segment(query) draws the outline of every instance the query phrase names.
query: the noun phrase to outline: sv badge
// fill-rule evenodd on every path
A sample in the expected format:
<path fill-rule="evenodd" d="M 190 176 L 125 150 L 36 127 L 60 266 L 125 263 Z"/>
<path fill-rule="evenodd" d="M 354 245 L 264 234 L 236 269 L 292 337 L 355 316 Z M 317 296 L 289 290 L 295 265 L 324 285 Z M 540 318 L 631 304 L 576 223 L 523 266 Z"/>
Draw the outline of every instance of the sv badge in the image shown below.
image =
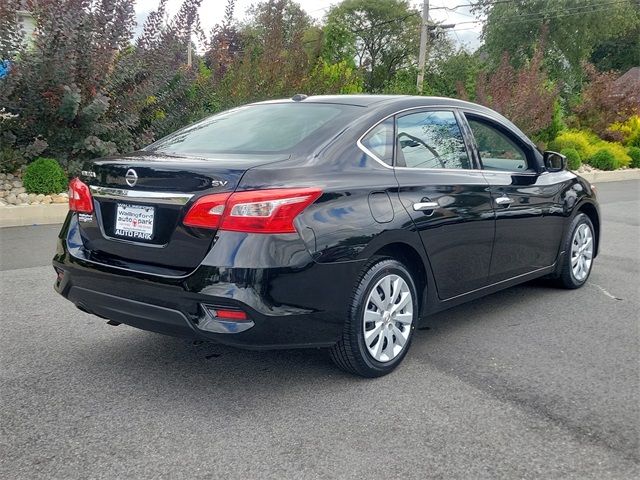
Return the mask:
<path fill-rule="evenodd" d="M 227 185 L 229 181 L 225 180 L 212 180 L 211 183 L 212 187 L 223 187 Z"/>

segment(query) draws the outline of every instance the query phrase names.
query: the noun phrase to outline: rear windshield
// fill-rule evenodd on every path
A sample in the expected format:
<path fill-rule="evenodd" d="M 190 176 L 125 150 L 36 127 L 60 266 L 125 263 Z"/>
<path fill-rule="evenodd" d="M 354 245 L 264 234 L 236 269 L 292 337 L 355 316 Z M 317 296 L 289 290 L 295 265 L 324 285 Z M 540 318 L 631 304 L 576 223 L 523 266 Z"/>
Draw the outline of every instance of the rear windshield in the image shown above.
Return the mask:
<path fill-rule="evenodd" d="M 323 138 L 349 122 L 362 107 L 338 104 L 290 103 L 250 105 L 230 110 L 208 118 L 174 133 L 156 142 L 144 150 L 175 155 L 196 155 L 203 156 L 220 153 L 279 153 L 293 150 L 313 135 L 314 139 Z"/>

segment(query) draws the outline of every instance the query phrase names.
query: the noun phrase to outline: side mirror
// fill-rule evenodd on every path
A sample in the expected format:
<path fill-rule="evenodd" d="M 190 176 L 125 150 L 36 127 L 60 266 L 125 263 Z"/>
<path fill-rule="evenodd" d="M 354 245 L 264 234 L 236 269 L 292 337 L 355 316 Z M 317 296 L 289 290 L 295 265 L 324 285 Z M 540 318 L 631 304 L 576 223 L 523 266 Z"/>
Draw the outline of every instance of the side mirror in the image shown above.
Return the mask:
<path fill-rule="evenodd" d="M 566 169 L 567 162 L 565 156 L 559 153 L 551 151 L 545 151 L 543 155 L 544 160 L 544 164 L 548 172 L 558 172 Z"/>

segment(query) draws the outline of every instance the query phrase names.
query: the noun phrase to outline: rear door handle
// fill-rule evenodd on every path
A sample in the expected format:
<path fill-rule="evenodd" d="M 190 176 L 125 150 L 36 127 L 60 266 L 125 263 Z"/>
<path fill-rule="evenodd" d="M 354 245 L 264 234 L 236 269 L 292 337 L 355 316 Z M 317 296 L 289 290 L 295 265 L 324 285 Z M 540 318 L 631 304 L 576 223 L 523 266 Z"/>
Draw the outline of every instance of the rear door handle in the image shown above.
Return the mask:
<path fill-rule="evenodd" d="M 439 207 L 439 206 L 438 202 L 434 202 L 430 201 L 428 202 L 418 202 L 413 204 L 413 207 L 414 211 L 426 211 L 433 210 Z"/>
<path fill-rule="evenodd" d="M 495 203 L 498 205 L 504 206 L 508 206 L 514 202 L 514 200 L 505 195 L 502 196 L 495 199 Z"/>

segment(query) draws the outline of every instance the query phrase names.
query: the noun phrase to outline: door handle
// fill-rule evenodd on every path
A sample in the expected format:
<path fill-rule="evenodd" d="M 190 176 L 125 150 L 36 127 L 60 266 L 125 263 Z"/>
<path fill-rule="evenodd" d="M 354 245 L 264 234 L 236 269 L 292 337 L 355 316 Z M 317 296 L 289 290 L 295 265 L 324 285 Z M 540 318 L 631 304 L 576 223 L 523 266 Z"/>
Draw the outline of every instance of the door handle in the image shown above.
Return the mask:
<path fill-rule="evenodd" d="M 502 196 L 497 198 L 496 197 L 495 202 L 496 204 L 502 206 L 508 206 L 514 202 L 514 200 L 505 195 Z"/>
<path fill-rule="evenodd" d="M 428 202 L 418 202 L 413 204 L 413 207 L 414 211 L 426 211 L 433 210 L 439 207 L 439 206 L 438 202 L 434 202 L 430 201 Z"/>

